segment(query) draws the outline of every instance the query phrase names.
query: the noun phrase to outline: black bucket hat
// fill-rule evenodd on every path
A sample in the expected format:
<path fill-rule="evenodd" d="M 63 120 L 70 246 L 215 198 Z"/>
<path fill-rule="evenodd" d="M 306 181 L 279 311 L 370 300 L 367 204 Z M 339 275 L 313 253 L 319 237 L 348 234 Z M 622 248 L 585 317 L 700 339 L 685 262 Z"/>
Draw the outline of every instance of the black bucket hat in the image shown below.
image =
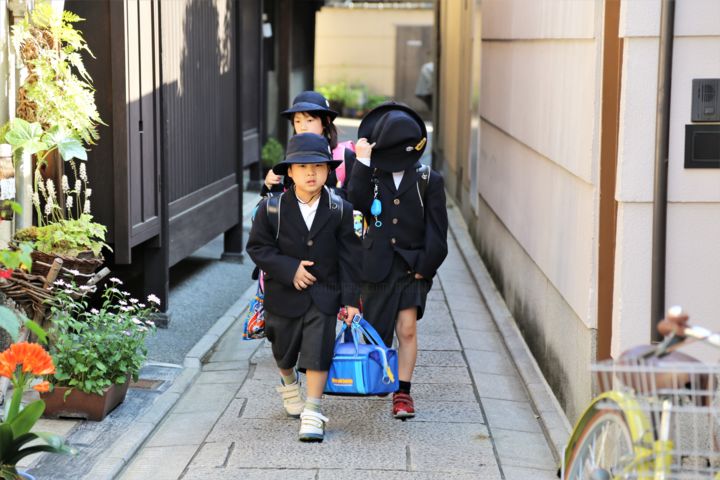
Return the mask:
<path fill-rule="evenodd" d="M 329 103 L 325 97 L 319 93 L 314 91 L 304 91 L 295 97 L 292 107 L 282 112 L 281 115 L 291 121 L 293 120 L 293 117 L 296 112 L 319 112 L 327 114 L 333 121 L 339 114 L 329 108 Z"/>
<path fill-rule="evenodd" d="M 427 141 L 427 131 L 424 121 L 416 112 L 406 105 L 398 102 L 386 102 L 371 110 L 363 119 L 358 130 L 358 138 L 366 138 L 370 144 L 375 143 L 372 153 L 371 166 L 384 171 L 392 172 L 404 170 L 416 164 L 421 157 L 425 149 Z"/>
<path fill-rule="evenodd" d="M 333 159 L 327 139 L 323 136 L 312 133 L 302 133 L 293 136 L 289 139 L 285 159 L 281 162 L 273 167 L 273 172 L 278 175 L 287 175 L 288 167 L 293 164 L 304 164 L 327 163 L 330 169 L 333 170 L 342 163 L 342 161 Z"/>

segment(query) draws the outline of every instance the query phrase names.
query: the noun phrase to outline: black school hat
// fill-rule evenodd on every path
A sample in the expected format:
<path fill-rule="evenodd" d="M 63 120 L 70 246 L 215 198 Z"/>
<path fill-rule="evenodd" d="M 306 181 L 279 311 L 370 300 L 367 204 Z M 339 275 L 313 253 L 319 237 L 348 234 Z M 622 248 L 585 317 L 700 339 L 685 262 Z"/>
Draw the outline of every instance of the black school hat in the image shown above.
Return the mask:
<path fill-rule="evenodd" d="M 331 171 L 342 163 L 342 161 L 333 159 L 327 139 L 323 136 L 312 133 L 301 133 L 291 137 L 288 142 L 285 158 L 282 162 L 273 167 L 273 172 L 278 175 L 287 175 L 288 167 L 293 164 L 304 164 L 327 163 Z"/>
<path fill-rule="evenodd" d="M 314 91 L 304 91 L 295 97 L 292 107 L 282 112 L 281 115 L 289 120 L 293 121 L 293 117 L 296 112 L 303 112 L 326 113 L 333 121 L 339 114 L 329 108 L 329 103 L 325 97 L 319 93 Z"/>
<path fill-rule="evenodd" d="M 427 141 L 427 132 L 425 124 L 422 119 L 416 112 L 406 105 L 398 102 L 385 102 L 369 112 L 363 119 L 358 130 L 358 138 L 366 138 L 370 144 L 375 143 L 372 151 L 371 166 L 384 171 L 392 172 L 404 170 L 416 164 L 423 154 Z"/>

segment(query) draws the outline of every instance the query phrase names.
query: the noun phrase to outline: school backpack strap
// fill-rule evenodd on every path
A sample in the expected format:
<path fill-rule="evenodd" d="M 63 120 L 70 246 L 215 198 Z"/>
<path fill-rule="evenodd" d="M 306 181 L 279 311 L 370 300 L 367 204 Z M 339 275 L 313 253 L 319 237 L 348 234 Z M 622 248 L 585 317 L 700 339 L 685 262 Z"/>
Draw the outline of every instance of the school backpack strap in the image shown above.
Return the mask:
<path fill-rule="evenodd" d="M 329 200 L 329 206 L 331 215 L 339 215 L 339 222 L 341 222 L 343 214 L 344 204 L 342 198 L 336 193 L 331 189 L 326 186 L 324 187 L 328 194 Z"/>
<path fill-rule="evenodd" d="M 417 175 L 417 189 L 420 201 L 423 208 L 424 208 L 425 199 L 425 195 L 429 185 L 431 173 L 431 167 L 428 165 L 421 165 L 416 169 Z"/>
<path fill-rule="evenodd" d="M 267 198 L 267 216 L 271 226 L 275 232 L 275 239 L 277 240 L 279 236 L 280 226 L 280 217 L 281 201 L 284 194 L 279 195 L 271 196 Z"/>

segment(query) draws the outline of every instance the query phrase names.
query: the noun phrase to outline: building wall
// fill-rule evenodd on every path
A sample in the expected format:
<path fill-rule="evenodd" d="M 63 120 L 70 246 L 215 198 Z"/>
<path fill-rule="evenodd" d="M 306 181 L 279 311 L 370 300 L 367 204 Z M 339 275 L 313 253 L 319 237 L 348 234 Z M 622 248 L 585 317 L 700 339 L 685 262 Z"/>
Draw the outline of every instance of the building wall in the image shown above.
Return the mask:
<path fill-rule="evenodd" d="M 695 0 L 690 2 L 676 2 L 674 46 L 670 114 L 670 132 L 668 182 L 667 258 L 666 305 L 680 304 L 701 324 L 720 331 L 720 294 L 720 255 L 717 250 L 720 240 L 720 169 L 684 169 L 684 128 L 690 123 L 691 101 L 691 83 L 693 78 L 720 78 L 720 3 L 714 0 Z M 615 302 L 613 316 L 613 353 L 618 353 L 630 346 L 649 339 L 651 326 L 650 311 L 651 244 L 657 69 L 660 21 L 660 0 L 636 0 L 622 2 L 620 27 L 625 46 L 622 86 L 617 199 L 619 203 L 619 217 L 617 239 Z"/>
<path fill-rule="evenodd" d="M 434 25 L 433 10 L 397 9 L 390 8 L 372 9 L 324 7 L 317 13 L 316 22 L 315 65 L 315 86 L 341 81 L 347 81 L 365 84 L 374 93 L 393 97 L 395 90 L 395 27 L 401 25 Z"/>
<path fill-rule="evenodd" d="M 602 1 L 539 0 L 484 0 L 481 4 L 482 32 L 480 107 L 480 154 L 473 161 L 477 162 L 478 213 L 467 207 L 469 169 L 461 169 L 464 139 L 454 132 L 469 131 L 462 112 L 468 107 L 467 94 L 452 81 L 463 73 L 462 61 L 453 50 L 465 40 L 457 37 L 467 16 L 459 2 L 446 1 L 441 4 L 442 48 L 440 84 L 439 151 L 449 190 L 459 199 L 481 252 L 541 367 L 572 420 L 592 394 L 587 365 L 594 358 L 597 322 L 598 185 L 602 25 Z"/>

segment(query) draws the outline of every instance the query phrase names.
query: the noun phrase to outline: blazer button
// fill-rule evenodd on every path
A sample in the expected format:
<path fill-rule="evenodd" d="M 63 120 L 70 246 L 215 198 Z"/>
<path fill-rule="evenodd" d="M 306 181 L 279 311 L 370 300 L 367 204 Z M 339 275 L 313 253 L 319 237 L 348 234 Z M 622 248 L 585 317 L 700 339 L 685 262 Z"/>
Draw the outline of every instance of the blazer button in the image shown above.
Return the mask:
<path fill-rule="evenodd" d="M 396 198 L 393 201 L 393 202 L 395 205 L 399 205 L 400 203 L 400 199 Z"/>
<path fill-rule="evenodd" d="M 391 240 L 390 240 L 392 245 L 395 245 L 396 244 L 396 240 L 395 238 L 391 238 Z"/>
<path fill-rule="evenodd" d="M 392 221 L 393 224 L 397 224 L 398 223 L 398 219 L 397 218 L 393 218 Z"/>
<path fill-rule="evenodd" d="M 312 239 L 307 241 L 307 246 L 309 246 L 309 247 L 313 245 L 313 243 L 314 243 Z"/>

